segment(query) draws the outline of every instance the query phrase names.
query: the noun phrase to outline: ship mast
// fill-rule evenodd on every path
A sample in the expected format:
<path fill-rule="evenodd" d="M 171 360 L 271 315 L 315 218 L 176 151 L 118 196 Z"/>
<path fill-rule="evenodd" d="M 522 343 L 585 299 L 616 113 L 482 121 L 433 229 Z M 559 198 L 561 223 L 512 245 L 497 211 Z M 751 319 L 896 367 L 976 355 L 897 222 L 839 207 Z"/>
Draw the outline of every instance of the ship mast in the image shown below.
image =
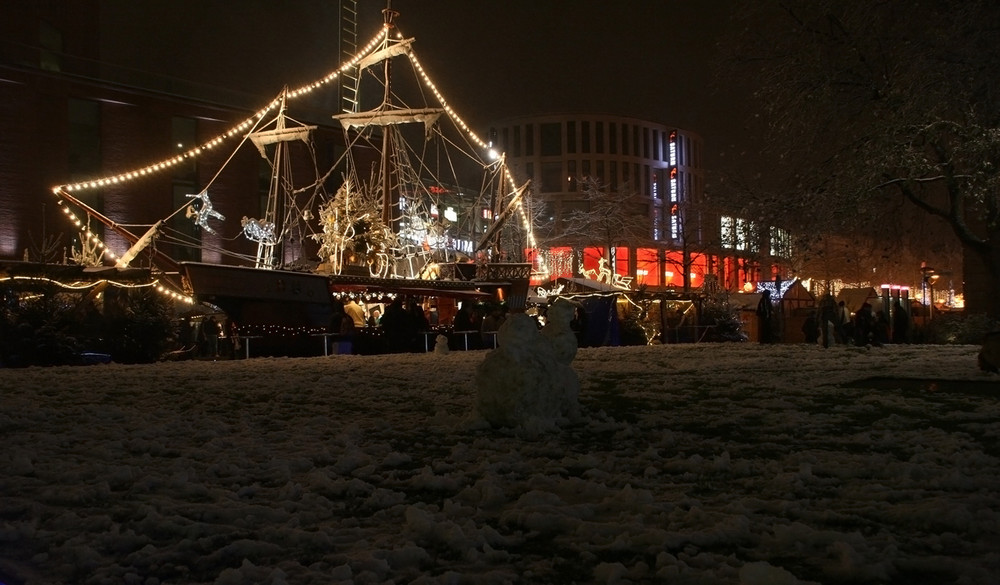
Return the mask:
<path fill-rule="evenodd" d="M 382 204 L 382 219 L 384 225 L 392 229 L 392 217 L 393 197 L 391 191 L 390 162 L 391 131 L 389 127 L 385 127 L 383 131 L 382 158 L 381 162 L 382 186 L 383 199 Z M 384 91 L 383 108 L 388 108 L 391 97 L 391 59 L 386 59 L 383 63 L 384 73 Z M 393 25 L 393 20 L 399 13 L 391 8 L 391 0 L 387 0 L 386 9 L 383 10 L 384 22 L 387 29 L 391 29 Z M 388 42 L 388 34 L 385 41 Z"/>

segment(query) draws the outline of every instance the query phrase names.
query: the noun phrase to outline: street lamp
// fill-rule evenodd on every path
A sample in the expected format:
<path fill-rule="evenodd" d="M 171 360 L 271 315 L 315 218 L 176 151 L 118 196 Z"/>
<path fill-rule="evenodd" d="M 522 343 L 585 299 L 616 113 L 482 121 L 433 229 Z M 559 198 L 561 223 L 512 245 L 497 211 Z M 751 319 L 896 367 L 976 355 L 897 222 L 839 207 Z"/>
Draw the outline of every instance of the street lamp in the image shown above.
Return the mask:
<path fill-rule="evenodd" d="M 941 276 L 933 269 L 928 266 L 926 262 L 922 262 L 920 270 L 922 274 L 923 290 L 923 294 L 924 302 L 928 304 L 928 319 L 933 318 L 933 286 Z M 928 299 L 929 294 L 929 303 L 927 303 Z"/>

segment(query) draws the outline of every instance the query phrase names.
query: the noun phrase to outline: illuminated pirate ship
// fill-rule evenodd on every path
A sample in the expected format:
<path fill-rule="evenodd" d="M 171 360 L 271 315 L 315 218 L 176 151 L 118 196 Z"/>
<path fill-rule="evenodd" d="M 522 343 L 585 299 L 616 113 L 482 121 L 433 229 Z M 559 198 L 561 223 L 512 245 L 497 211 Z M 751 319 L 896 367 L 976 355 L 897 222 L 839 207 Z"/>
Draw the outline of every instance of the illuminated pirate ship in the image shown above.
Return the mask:
<path fill-rule="evenodd" d="M 381 31 L 366 45 L 323 79 L 294 89 L 285 88 L 273 101 L 224 135 L 162 163 L 110 177 L 53 189 L 71 216 L 70 205 L 95 218 L 127 240 L 132 248 L 117 257 L 108 249 L 104 258 L 123 268 L 144 253 L 164 273 L 164 283 L 176 274 L 173 286 L 200 301 L 216 305 L 246 331 L 256 327 L 323 329 L 329 324 L 335 299 L 343 295 L 409 295 L 502 300 L 516 310 L 526 299 L 531 263 L 500 261 L 510 258 L 523 259 L 534 242 L 524 206 L 528 183 L 518 183 L 499 154 L 452 109 L 417 59 L 411 39 L 401 37 L 393 23 L 396 12 L 387 9 Z M 213 204 L 211 183 L 192 195 L 173 213 L 190 217 L 199 232 L 213 234 L 229 222 L 240 222 L 239 238 L 254 243 L 255 254 L 219 250 L 211 255 L 227 262 L 182 261 L 163 252 L 162 243 L 206 251 L 210 245 L 205 238 L 186 238 L 164 228 L 166 220 L 157 221 L 140 236 L 86 205 L 75 193 L 160 171 L 230 140 L 239 140 L 237 149 L 255 147 L 271 168 L 266 203 L 258 204 L 256 194 L 246 198 L 262 213 L 257 217 Z M 300 123 L 293 116 L 296 105 L 307 95 L 333 90 L 352 99 L 336 101 L 348 105 L 331 117 L 343 135 L 343 153 L 325 170 L 316 163 L 313 141 L 318 126 Z M 292 156 L 311 155 L 314 172 L 304 182 L 292 175 Z M 404 67 L 409 72 L 404 83 L 398 82 Z M 224 237 L 210 241 L 228 244 Z"/>

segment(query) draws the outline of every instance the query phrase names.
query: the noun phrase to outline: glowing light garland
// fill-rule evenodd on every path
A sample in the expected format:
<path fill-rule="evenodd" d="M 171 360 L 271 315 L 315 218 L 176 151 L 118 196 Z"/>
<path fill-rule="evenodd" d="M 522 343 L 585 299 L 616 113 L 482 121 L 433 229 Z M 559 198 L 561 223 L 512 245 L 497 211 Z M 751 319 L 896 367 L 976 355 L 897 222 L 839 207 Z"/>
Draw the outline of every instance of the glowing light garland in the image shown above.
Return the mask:
<path fill-rule="evenodd" d="M 100 285 L 106 284 L 125 289 L 155 288 L 159 292 L 175 299 L 189 304 L 193 304 L 194 300 L 187 296 L 168 289 L 161 284 L 156 280 L 150 283 L 136 284 L 129 284 L 107 279 L 104 279 L 85 284 L 70 284 L 45 277 L 15 276 L 9 277 L 0 277 L 0 282 L 16 281 L 37 282 L 56 285 L 64 289 L 78 291 L 91 289 Z"/>
<path fill-rule="evenodd" d="M 280 99 L 276 98 L 256 113 L 225 132 L 206 142 L 168 159 L 154 163 L 142 168 L 119 174 L 71 184 L 64 184 L 53 187 L 53 192 L 57 194 L 61 189 L 69 192 L 99 188 L 137 179 L 166 170 L 189 159 L 195 158 L 228 140 L 243 135 L 269 113 L 280 105 Z M 354 66 L 383 42 L 387 35 L 389 28 L 383 27 L 381 31 L 358 53 L 349 61 L 336 70 L 319 80 L 290 91 L 286 95 L 289 100 L 312 92 L 336 80 L 340 75 Z"/>
<path fill-rule="evenodd" d="M 463 130 L 472 141 L 485 150 L 491 148 L 491 145 L 478 136 L 450 106 L 445 98 L 423 68 L 416 56 L 412 51 L 407 51 L 407 56 L 421 77 L 427 87 L 441 104 L 443 109 L 459 128 Z M 537 248 L 537 243 L 534 236 L 532 227 L 522 204 L 518 202 L 518 210 L 528 238 L 528 244 L 530 248 Z M 505 157 L 500 157 L 504 175 L 511 189 L 516 191 L 517 185 L 509 169 L 505 163 Z"/>
<path fill-rule="evenodd" d="M 77 227 L 82 229 L 87 238 L 96 244 L 98 248 L 102 250 L 105 257 L 111 260 L 117 260 L 117 257 L 112 250 L 106 246 L 104 242 L 88 228 L 83 228 L 84 224 L 82 220 L 73 213 L 63 201 L 59 201 L 60 208 L 72 223 Z"/>
<path fill-rule="evenodd" d="M 51 191 L 58 197 L 61 192 L 90 190 L 136 180 L 167 170 L 187 160 L 193 159 L 233 138 L 244 135 L 269 113 L 280 105 L 280 98 L 275 98 L 262 109 L 225 132 L 206 142 L 168 159 L 126 172 L 81 182 L 54 186 Z M 342 74 L 355 66 L 363 59 L 388 41 L 390 26 L 383 26 L 378 34 L 347 62 L 321 79 L 287 92 L 286 99 L 293 99 L 310 93 L 338 79 Z M 462 129 L 472 141 L 485 150 L 491 146 L 475 133 L 452 108 L 425 71 L 411 49 L 406 55 L 448 115 L 458 127 Z M 528 248 L 537 249 L 537 244 L 532 227 L 522 203 L 517 206 L 527 237 Z M 117 256 L 94 234 L 88 229 L 85 234 L 104 252 L 104 256 L 110 260 L 116 260 Z M 518 187 L 502 156 L 501 160 L 504 176 L 513 191 Z M 64 211 L 79 228 L 84 224 L 61 202 Z M 198 215 L 199 224 L 206 223 L 207 216 Z"/>
<path fill-rule="evenodd" d="M 186 160 L 195 158 L 232 138 L 243 135 L 280 104 L 280 99 L 274 99 L 269 104 L 249 118 L 210 140 L 179 155 L 144 167 L 119 174 L 77 183 L 53 186 L 52 191 L 57 198 L 63 192 L 83 191 L 133 181 L 169 169 Z M 332 82 L 380 45 L 388 35 L 388 27 L 383 27 L 377 35 L 357 54 L 349 61 L 320 80 L 288 92 L 285 97 L 293 99 L 311 92 Z M 115 262 L 118 257 L 97 235 L 86 229 L 86 236 L 102 250 L 104 258 Z M 60 200 L 63 211 L 76 226 L 82 228 L 84 223 Z M 168 291 L 161 286 L 160 291 L 188 302 L 194 302 L 191 298 L 173 291 Z M 207 220 L 207 213 L 198 216 L 200 225 L 203 217 Z"/>

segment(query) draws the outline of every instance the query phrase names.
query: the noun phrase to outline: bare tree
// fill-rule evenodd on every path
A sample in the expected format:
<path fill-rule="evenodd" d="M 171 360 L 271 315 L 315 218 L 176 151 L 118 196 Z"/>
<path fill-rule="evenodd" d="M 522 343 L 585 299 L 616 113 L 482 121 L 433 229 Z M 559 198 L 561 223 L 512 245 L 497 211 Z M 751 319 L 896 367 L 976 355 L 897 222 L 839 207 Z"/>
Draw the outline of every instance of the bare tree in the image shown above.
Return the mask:
<path fill-rule="evenodd" d="M 968 309 L 1000 316 L 1000 169 L 996 164 L 1000 148 L 1000 56 L 994 45 L 1000 26 L 1000 5 L 988 0 L 971 0 L 961 3 L 934 1 L 919 4 L 860 0 L 747 0 L 738 14 L 744 35 L 732 48 L 732 72 L 745 74 L 761 101 L 771 139 L 767 162 L 759 162 L 776 180 L 774 193 L 798 193 L 810 227 L 875 237 L 888 226 L 901 223 L 895 202 L 904 201 L 949 228 L 965 251 L 966 265 L 979 268 L 965 274 Z M 776 196 L 770 202 L 775 216 L 792 200 Z"/>
<path fill-rule="evenodd" d="M 574 209 L 562 221 L 562 236 L 582 242 L 598 244 L 603 248 L 604 259 L 611 261 L 611 248 L 618 246 L 633 246 L 651 241 L 651 223 L 644 205 L 638 201 L 635 193 L 629 189 L 613 190 L 590 176 L 581 181 L 582 198 L 586 205 L 585 209 Z"/>

